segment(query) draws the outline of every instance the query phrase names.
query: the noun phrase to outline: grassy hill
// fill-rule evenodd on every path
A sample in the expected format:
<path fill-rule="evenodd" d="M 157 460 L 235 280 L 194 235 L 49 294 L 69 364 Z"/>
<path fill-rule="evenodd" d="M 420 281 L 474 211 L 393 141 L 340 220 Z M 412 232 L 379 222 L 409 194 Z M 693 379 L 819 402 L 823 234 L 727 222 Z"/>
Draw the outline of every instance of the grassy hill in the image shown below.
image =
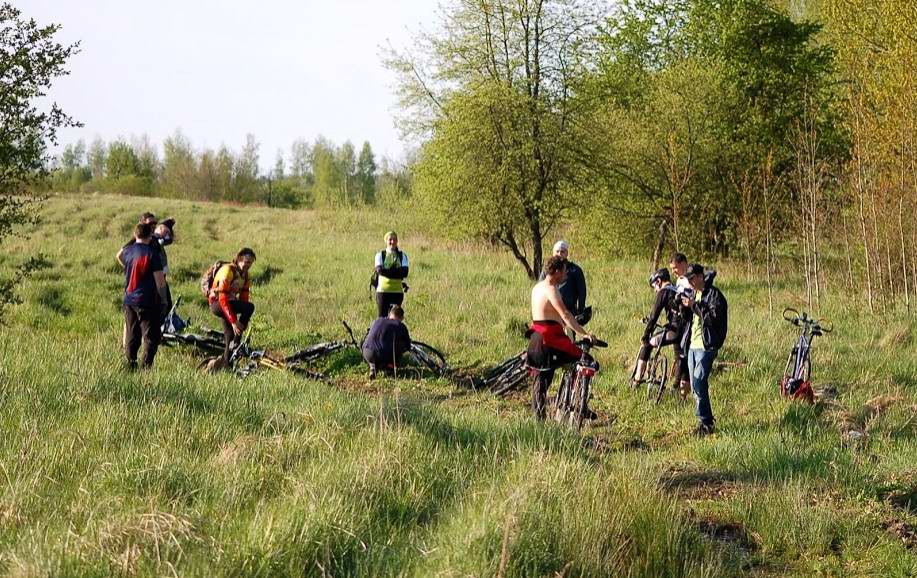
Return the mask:
<path fill-rule="evenodd" d="M 387 229 L 395 228 L 412 263 L 406 307 L 411 334 L 448 352 L 451 363 L 470 371 L 486 367 L 523 348 L 530 285 L 510 256 L 473 245 L 448 243 L 428 234 L 421 216 L 378 211 L 300 212 L 151 199 L 96 196 L 52 198 L 28 239 L 6 240 L 0 267 L 41 250 L 49 264 L 22 288 L 23 300 L 0 330 L 0 573 L 13 576 L 669 576 L 914 576 L 917 570 L 917 323 L 902 310 L 877 318 L 857 315 L 859 296 L 828 306 L 837 330 L 815 345 L 816 385 L 838 391 L 813 407 L 782 401 L 776 383 L 794 335 L 789 325 L 768 316 L 766 288 L 741 265 L 718 263 L 720 285 L 730 301 L 730 335 L 710 388 L 719 432 L 703 440 L 690 437 L 694 406 L 670 399 L 655 407 L 624 386 L 650 297 L 644 265 L 573 253 L 587 273 L 596 314 L 591 328 L 612 345 L 600 353 L 594 405 L 602 419 L 581 436 L 531 420 L 524 396 L 502 400 L 444 381 L 389 379 L 368 382 L 357 354 L 344 352 L 325 366 L 336 387 L 266 370 L 246 378 L 200 374 L 191 354 L 163 347 L 152 372 L 125 373 L 120 352 L 122 275 L 113 258 L 142 210 L 177 217 L 177 242 L 169 250 L 173 292 L 183 295 L 194 322 L 217 326 L 196 289 L 199 276 L 209 263 L 247 245 L 257 250 L 254 343 L 289 352 L 322 339 L 342 337 L 340 318 L 365 328 L 375 313 L 366 287 L 373 255 Z M 798 286 L 782 280 L 775 302 L 799 306 Z"/>

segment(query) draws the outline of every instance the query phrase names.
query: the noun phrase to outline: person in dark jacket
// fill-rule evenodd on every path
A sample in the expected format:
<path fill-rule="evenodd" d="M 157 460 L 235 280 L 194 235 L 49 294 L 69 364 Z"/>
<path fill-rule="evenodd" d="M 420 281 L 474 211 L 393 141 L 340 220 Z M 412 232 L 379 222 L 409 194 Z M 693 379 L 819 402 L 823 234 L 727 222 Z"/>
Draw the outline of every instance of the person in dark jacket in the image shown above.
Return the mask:
<path fill-rule="evenodd" d="M 566 279 L 559 285 L 558 290 L 565 305 L 570 313 L 575 317 L 583 313 L 586 308 L 587 288 L 584 273 L 581 267 L 568 259 L 569 253 L 569 244 L 564 240 L 559 240 L 553 247 L 553 256 L 559 257 L 566 262 Z M 540 280 L 544 280 L 546 276 L 544 269 L 540 276 Z"/>
<path fill-rule="evenodd" d="M 377 369 L 387 371 L 399 363 L 402 355 L 411 348 L 411 340 L 408 329 L 404 323 L 404 310 L 398 305 L 392 305 L 386 317 L 377 318 L 372 324 L 362 346 L 363 359 L 368 363 L 370 370 L 370 379 L 375 378 Z"/>
<path fill-rule="evenodd" d="M 125 334 L 124 351 L 129 370 L 137 369 L 137 357 L 142 343 L 144 349 L 141 365 L 145 368 L 151 367 L 161 339 L 160 328 L 161 321 L 166 309 L 166 290 L 165 279 L 159 250 L 151 245 L 153 226 L 148 223 L 142 223 L 135 226 L 135 242 L 124 250 L 123 255 L 125 274 L 125 281 L 123 297 L 123 308 L 125 320 Z"/>
<path fill-rule="evenodd" d="M 662 346 L 673 345 L 675 356 L 673 363 L 675 375 L 673 380 L 677 385 L 683 379 L 680 360 L 683 356 L 681 345 L 681 338 L 684 319 L 683 306 L 674 286 L 671 281 L 671 276 L 668 269 L 662 268 L 651 275 L 649 281 L 650 286 L 657 293 L 650 314 L 645 320 L 646 325 L 644 333 L 641 339 L 641 346 L 637 360 L 634 382 L 638 383 L 642 381 L 652 349 L 661 343 Z M 666 317 L 666 322 L 663 329 L 657 332 L 657 323 L 664 312 Z"/>
<path fill-rule="evenodd" d="M 712 283 L 717 273 L 713 270 L 705 276 L 703 266 L 695 263 L 688 268 L 686 276 L 692 287 L 680 291 L 682 303 L 690 312 L 682 337 L 682 349 L 687 352 L 689 371 L 692 389 L 696 403 L 696 414 L 700 422 L 695 432 L 699 437 L 713 433 L 714 419 L 709 397 L 709 379 L 715 359 L 726 338 L 728 326 L 728 306 L 725 295 Z"/>

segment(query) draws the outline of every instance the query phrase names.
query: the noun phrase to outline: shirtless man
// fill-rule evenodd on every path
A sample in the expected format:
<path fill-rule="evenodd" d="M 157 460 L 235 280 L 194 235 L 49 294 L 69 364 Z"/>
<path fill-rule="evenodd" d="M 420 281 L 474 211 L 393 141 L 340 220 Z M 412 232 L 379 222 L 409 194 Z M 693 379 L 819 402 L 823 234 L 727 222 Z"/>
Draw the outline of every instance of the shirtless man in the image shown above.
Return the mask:
<path fill-rule="evenodd" d="M 594 336 L 586 331 L 576 320 L 566 307 L 558 289 L 566 274 L 566 261 L 560 257 L 554 256 L 549 259 L 544 268 L 545 278 L 533 287 L 531 296 L 532 324 L 528 332 L 530 339 L 528 350 L 528 362 L 530 366 L 541 369 L 534 383 L 532 405 L 536 418 L 543 421 L 545 415 L 546 395 L 557 368 L 580 359 L 583 351 L 573 343 L 564 332 L 564 326 L 568 327 L 577 335 L 590 340 L 594 340 Z"/>

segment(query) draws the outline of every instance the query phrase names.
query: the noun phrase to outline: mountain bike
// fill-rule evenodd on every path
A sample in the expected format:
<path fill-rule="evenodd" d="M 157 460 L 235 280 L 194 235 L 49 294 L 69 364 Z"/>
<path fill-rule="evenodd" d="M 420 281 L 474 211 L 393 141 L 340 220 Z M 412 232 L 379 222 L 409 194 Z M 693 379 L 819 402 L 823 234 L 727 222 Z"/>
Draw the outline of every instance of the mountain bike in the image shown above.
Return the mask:
<path fill-rule="evenodd" d="M 663 348 L 669 345 L 663 337 L 652 347 L 651 355 L 647 361 L 646 370 L 642 381 L 646 386 L 647 399 L 656 404 L 660 402 L 666 387 L 669 371 L 669 364 L 668 357 L 662 353 Z M 629 381 L 632 388 L 637 389 L 641 382 L 637 380 L 637 363 L 635 362 Z M 662 336 L 668 331 L 673 329 L 669 326 L 656 323 L 654 330 L 662 330 L 653 335 L 653 337 Z M 648 320 L 644 318 L 640 321 L 646 325 Z"/>
<path fill-rule="evenodd" d="M 566 423 L 575 431 L 579 432 L 586 415 L 587 406 L 591 393 L 591 383 L 599 369 L 599 365 L 589 354 L 591 347 L 607 347 L 607 343 L 600 340 L 593 341 L 586 339 L 576 343 L 582 350 L 581 358 L 576 362 L 572 368 L 568 366 L 565 370 L 555 400 L 555 420 L 560 424 Z"/>
<path fill-rule="evenodd" d="M 431 346 L 425 343 L 417 341 L 412 341 L 408 354 L 416 363 L 428 369 L 439 377 L 443 377 L 448 373 L 450 369 L 443 353 Z"/>
<path fill-rule="evenodd" d="M 525 386 L 526 382 L 533 374 L 533 370 L 526 366 L 527 356 L 527 350 L 523 351 L 508 358 L 485 373 L 480 383 L 495 395 L 504 396 L 512 391 Z M 578 323 L 584 327 L 591 319 L 593 311 L 592 306 L 587 306 L 576 318 Z"/>
<path fill-rule="evenodd" d="M 352 347 L 359 350 L 361 345 L 356 341 L 353 331 L 346 321 L 342 320 L 341 322 L 350 336 L 350 341 L 345 341 L 339 340 L 322 342 L 312 345 L 293 354 L 285 358 L 283 361 L 288 364 L 301 363 L 310 363 L 343 349 Z"/>
<path fill-rule="evenodd" d="M 791 308 L 786 308 L 783 312 L 783 319 L 799 328 L 799 336 L 788 357 L 783 376 L 780 382 L 781 394 L 787 398 L 804 400 L 810 403 L 814 403 L 814 392 L 811 386 L 812 363 L 811 358 L 811 349 L 815 338 L 832 332 L 833 326 L 830 321 L 816 319 L 808 316 L 806 312 L 801 313 Z"/>

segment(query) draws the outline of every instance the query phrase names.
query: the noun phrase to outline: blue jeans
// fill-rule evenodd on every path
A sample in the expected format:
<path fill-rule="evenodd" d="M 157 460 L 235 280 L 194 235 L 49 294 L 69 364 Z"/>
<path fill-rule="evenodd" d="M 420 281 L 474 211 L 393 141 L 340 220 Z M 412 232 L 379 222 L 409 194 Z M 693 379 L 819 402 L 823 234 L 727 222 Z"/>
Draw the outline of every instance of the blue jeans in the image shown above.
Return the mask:
<path fill-rule="evenodd" d="M 713 425 L 714 420 L 709 397 L 709 385 L 708 381 L 717 352 L 716 350 L 690 349 L 688 355 L 689 372 L 692 388 L 696 403 L 696 415 L 703 425 Z"/>

